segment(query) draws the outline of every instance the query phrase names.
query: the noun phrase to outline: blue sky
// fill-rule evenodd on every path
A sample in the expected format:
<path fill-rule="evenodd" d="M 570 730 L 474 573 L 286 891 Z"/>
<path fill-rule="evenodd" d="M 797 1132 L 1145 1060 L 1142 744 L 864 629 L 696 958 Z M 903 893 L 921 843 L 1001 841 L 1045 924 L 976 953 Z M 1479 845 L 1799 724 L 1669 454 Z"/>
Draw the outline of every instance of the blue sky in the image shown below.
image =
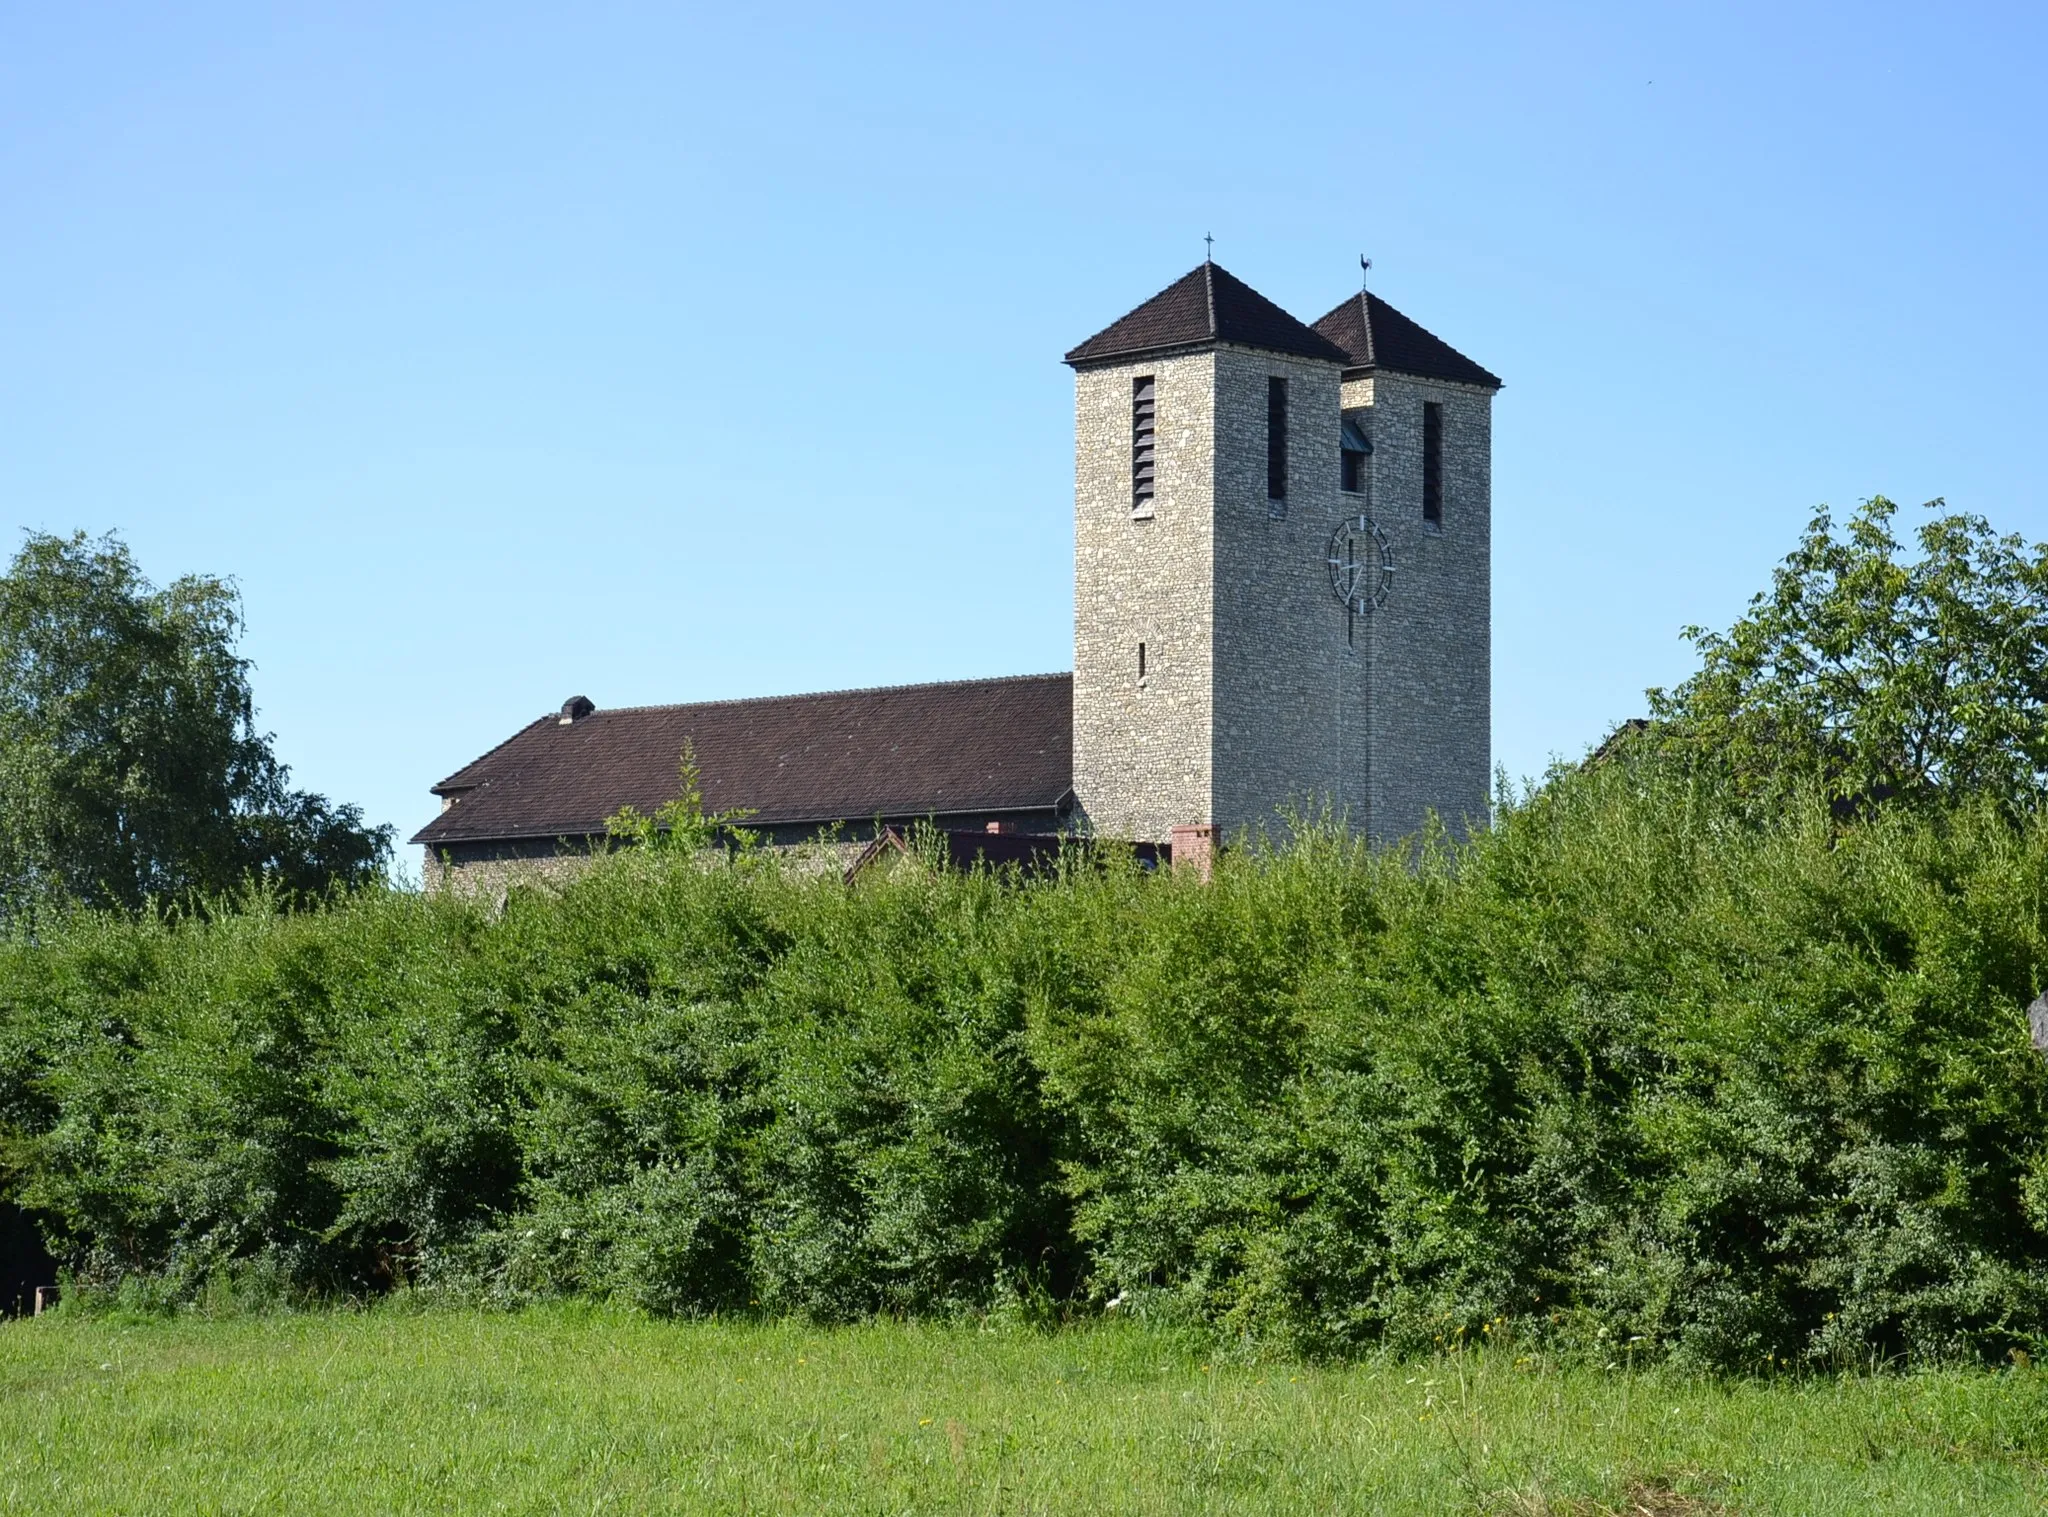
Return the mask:
<path fill-rule="evenodd" d="M 1691 664 L 1678 627 L 1732 620 L 1818 504 L 1943 496 L 2007 529 L 2048 538 L 2040 453 L 2048 341 L 2039 70 L 2048 23 L 2040 7 L 1886 5 L 1031 7 L 34 6 L 7 0 L 0 33 L 0 527 L 121 532 L 153 577 L 222 572 L 244 589 L 262 718 L 300 780 L 410 831 L 433 814 L 428 784 L 574 692 L 608 706 L 1066 668 L 1070 664 L 1071 407 L 1062 351 L 1197 263 L 1213 231 L 1217 260 L 1305 319 L 1347 294 L 1366 251 L 1377 291 L 1508 380 L 1496 407 L 1495 758 L 1517 776 L 1578 752 Z"/>

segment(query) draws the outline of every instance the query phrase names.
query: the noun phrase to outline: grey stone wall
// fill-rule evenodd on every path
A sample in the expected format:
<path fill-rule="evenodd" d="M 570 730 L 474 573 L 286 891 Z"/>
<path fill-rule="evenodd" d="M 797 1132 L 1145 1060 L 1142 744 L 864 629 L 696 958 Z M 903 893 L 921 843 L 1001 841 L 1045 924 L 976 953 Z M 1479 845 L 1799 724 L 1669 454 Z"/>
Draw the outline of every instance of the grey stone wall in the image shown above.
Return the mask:
<path fill-rule="evenodd" d="M 1104 836 L 1163 842 L 1174 824 L 1209 820 L 1211 778 L 1214 474 L 1214 354 L 1203 353 L 1082 371 L 1076 374 L 1074 785 L 1084 827 Z M 1157 379 L 1155 497 L 1150 520 L 1132 519 L 1131 405 L 1133 380 L 1144 374 Z M 1137 646 L 1146 645 L 1146 675 L 1137 674 Z"/>
<path fill-rule="evenodd" d="M 1216 643 L 1214 823 L 1226 839 L 1245 829 L 1278 831 L 1285 810 L 1331 810 L 1357 827 L 1366 825 L 1367 665 L 1328 577 L 1327 544 L 1344 511 L 1339 493 L 1340 371 L 1336 364 L 1227 348 L 1217 355 Z M 1267 499 L 1267 394 L 1274 376 L 1288 380 L 1288 493 L 1282 506 Z"/>
<path fill-rule="evenodd" d="M 1393 592 L 1373 621 L 1367 641 L 1372 668 L 1370 831 L 1383 840 L 1408 835 L 1432 809 L 1454 830 L 1486 821 L 1491 791 L 1490 717 L 1491 391 L 1385 373 L 1344 383 L 1344 408 L 1370 407 L 1369 512 L 1388 536 L 1397 567 Z M 1423 404 L 1440 403 L 1443 417 L 1443 517 L 1440 530 L 1423 518 Z"/>

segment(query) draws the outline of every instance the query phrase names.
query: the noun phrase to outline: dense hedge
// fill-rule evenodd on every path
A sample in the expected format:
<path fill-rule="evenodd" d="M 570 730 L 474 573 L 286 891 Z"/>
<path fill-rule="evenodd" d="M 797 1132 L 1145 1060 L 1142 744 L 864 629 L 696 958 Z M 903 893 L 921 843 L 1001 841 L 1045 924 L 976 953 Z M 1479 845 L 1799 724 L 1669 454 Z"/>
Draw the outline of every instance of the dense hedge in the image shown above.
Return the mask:
<path fill-rule="evenodd" d="M 716 867 L 646 853 L 617 856 L 567 890 L 472 904 L 388 891 L 297 916 L 251 911 L 170 925 L 86 915 L 0 950 L 0 1176 L 89 1282 L 144 1278 L 175 1296 L 233 1266 L 313 1289 L 361 1292 L 401 1282 L 497 1294 L 607 1293 L 662 1312 L 937 1313 L 1021 1303 L 1125 1304 L 1300 1349 L 1414 1348 L 1491 1322 L 1716 1364 L 2001 1353 L 2048 1338 L 2048 1064 L 2030 1048 L 2024 1010 L 2048 968 L 2048 824 L 1981 811 L 1836 824 L 1818 804 L 1758 827 L 1657 771 L 1613 763 L 1553 785 L 1474 844 L 1377 858 L 1325 831 L 1226 858 L 1211 885 L 1086 863 L 1035 885 L 905 867 L 850 889 L 757 860 Z"/>

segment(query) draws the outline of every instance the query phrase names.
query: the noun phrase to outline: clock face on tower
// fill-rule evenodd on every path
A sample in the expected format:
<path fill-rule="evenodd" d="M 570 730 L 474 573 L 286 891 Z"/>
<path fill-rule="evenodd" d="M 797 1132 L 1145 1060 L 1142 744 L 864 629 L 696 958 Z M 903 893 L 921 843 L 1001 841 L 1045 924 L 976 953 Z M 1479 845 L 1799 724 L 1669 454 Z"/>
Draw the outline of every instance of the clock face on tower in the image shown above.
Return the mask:
<path fill-rule="evenodd" d="M 1383 605 L 1393 584 L 1394 564 L 1386 534 L 1365 514 L 1347 516 L 1332 533 L 1327 552 L 1327 563 L 1332 589 L 1338 601 L 1354 614 L 1366 615 Z"/>

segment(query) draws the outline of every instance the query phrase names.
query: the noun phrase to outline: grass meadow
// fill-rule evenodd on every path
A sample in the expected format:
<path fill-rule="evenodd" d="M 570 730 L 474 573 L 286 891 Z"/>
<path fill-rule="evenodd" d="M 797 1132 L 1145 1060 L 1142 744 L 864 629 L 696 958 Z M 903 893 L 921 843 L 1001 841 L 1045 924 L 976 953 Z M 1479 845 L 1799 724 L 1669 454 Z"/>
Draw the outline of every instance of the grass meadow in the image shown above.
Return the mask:
<path fill-rule="evenodd" d="M 0 1327 L 0 1509 L 43 1514 L 156 1512 L 1229 1513 L 1821 1513 L 2036 1512 L 2048 1504 L 2048 1378 L 2028 1368 L 1770 1379 L 1685 1377 L 1666 1369 L 1559 1365 L 1512 1349 L 1338 1366 L 1218 1357 L 1198 1339 L 1131 1325 L 1034 1331 L 885 1323 L 848 1327 L 669 1321 L 574 1305 L 511 1313 L 394 1309 L 128 1320 L 68 1313 Z"/>

